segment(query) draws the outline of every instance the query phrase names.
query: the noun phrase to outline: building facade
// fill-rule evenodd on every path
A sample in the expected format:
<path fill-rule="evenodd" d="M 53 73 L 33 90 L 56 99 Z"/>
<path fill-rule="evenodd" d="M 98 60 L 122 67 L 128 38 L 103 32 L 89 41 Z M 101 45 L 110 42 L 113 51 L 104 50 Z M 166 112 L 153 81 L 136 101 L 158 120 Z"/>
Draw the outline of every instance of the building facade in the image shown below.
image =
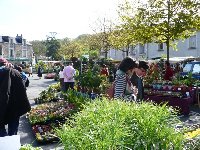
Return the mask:
<path fill-rule="evenodd" d="M 149 43 L 142 45 L 140 44 L 134 47 L 132 46 L 130 46 L 129 51 L 129 55 L 137 60 L 146 59 L 144 60 L 149 60 L 162 57 L 167 55 L 167 48 L 165 43 Z M 181 40 L 177 41 L 177 44 L 176 49 L 170 47 L 169 54 L 170 58 L 175 57 L 196 57 L 194 58 L 200 57 L 200 32 L 198 32 L 189 38 L 184 40 Z M 118 50 L 111 49 L 108 53 L 108 58 L 111 58 L 115 60 L 122 60 L 125 56 L 126 58 L 126 53 Z"/>
<path fill-rule="evenodd" d="M 6 58 L 9 62 L 14 63 L 24 63 L 22 62 L 28 63 L 32 63 L 33 53 L 33 49 L 31 44 L 26 41 L 27 40 L 23 38 L 21 34 L 21 36 L 17 35 L 16 37 L 4 36 L 0 36 L 0 58 Z"/>

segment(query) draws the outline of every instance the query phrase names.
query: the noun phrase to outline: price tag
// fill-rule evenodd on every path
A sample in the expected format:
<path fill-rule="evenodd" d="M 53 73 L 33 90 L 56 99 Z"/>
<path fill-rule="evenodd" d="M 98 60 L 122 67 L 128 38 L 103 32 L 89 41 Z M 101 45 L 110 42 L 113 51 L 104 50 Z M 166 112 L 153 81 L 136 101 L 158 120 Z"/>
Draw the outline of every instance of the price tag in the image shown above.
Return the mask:
<path fill-rule="evenodd" d="M 181 89 L 182 88 L 178 88 L 179 92 Z"/>

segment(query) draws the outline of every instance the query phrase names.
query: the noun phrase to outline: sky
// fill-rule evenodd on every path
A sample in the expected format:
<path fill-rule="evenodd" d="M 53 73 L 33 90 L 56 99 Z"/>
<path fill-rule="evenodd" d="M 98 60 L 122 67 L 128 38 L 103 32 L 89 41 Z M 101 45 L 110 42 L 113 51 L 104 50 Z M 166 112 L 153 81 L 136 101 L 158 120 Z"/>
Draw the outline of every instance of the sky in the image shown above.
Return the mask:
<path fill-rule="evenodd" d="M 50 34 L 51 36 L 50 32 L 55 32 L 57 33 L 55 37 L 58 39 L 61 39 L 66 37 L 71 38 L 75 38 L 82 34 L 92 34 L 95 27 L 95 23 L 98 19 L 102 20 L 104 18 L 117 18 L 117 9 L 119 4 L 119 0 L 0 0 L 0 35 L 15 37 L 17 34 L 22 36 L 29 41 L 36 40 L 45 40 Z"/>

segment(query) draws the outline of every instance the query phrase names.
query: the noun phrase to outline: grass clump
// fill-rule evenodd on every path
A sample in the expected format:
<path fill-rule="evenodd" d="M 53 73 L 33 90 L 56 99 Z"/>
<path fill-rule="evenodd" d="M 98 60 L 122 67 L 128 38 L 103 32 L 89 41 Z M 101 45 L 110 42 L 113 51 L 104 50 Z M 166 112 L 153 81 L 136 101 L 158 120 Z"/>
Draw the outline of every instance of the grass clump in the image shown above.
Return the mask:
<path fill-rule="evenodd" d="M 87 104 L 82 111 L 78 113 L 64 125 L 62 129 L 57 130 L 58 136 L 60 137 L 61 141 L 65 148 L 70 150 L 77 149 L 86 149 L 90 150 L 107 149 L 134 149 L 138 150 L 149 149 L 182 149 L 184 139 L 183 134 L 179 132 L 174 129 L 174 125 L 179 121 L 177 118 L 175 113 L 169 109 L 166 105 L 160 106 L 156 106 L 151 103 L 138 103 L 119 101 L 121 100 L 110 101 L 106 99 L 100 100 L 96 100 Z"/>

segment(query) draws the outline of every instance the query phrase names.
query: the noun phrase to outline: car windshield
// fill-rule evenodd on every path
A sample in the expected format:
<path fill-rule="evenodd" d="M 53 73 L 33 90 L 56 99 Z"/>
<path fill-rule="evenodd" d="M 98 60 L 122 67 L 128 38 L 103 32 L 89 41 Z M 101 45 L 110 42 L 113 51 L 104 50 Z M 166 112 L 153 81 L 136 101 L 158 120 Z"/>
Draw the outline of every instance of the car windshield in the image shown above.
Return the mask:
<path fill-rule="evenodd" d="M 193 69 L 192 73 L 197 74 L 195 73 L 200 73 L 200 64 L 195 64 L 193 68 Z"/>
<path fill-rule="evenodd" d="M 190 72 L 191 70 L 192 64 L 186 64 L 184 68 L 183 67 L 183 72 Z"/>

